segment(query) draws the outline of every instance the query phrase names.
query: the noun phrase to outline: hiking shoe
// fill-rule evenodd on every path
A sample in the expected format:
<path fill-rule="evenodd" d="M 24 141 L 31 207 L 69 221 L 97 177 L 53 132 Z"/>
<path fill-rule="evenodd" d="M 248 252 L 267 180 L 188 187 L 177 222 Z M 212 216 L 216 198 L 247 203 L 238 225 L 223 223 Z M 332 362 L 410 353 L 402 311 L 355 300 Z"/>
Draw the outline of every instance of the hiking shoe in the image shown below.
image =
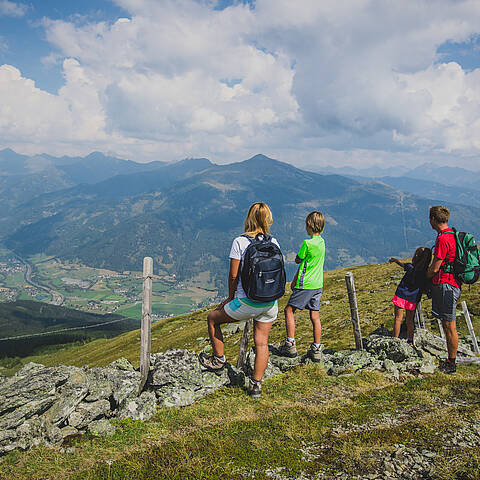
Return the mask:
<path fill-rule="evenodd" d="M 261 395 L 261 383 L 259 382 L 254 381 L 250 378 L 249 383 L 247 390 L 248 395 L 253 398 L 259 398 Z"/>
<path fill-rule="evenodd" d="M 217 357 L 213 355 L 208 356 L 204 353 L 199 354 L 199 360 L 200 364 L 208 370 L 214 372 L 221 372 L 225 366 L 226 362 L 227 361 L 222 361 Z"/>
<path fill-rule="evenodd" d="M 456 372 L 456 363 L 451 362 L 447 360 L 441 362 L 438 368 L 439 370 L 440 371 L 446 374 L 455 374 Z"/>
<path fill-rule="evenodd" d="M 320 345 L 318 348 L 312 343 L 308 351 L 307 350 L 307 355 L 313 362 L 317 363 L 322 361 L 322 357 L 323 345 Z"/>
<path fill-rule="evenodd" d="M 281 356 L 292 358 L 297 357 L 298 355 L 295 343 L 293 344 L 289 344 L 291 343 L 284 342 L 279 348 L 277 353 Z"/>

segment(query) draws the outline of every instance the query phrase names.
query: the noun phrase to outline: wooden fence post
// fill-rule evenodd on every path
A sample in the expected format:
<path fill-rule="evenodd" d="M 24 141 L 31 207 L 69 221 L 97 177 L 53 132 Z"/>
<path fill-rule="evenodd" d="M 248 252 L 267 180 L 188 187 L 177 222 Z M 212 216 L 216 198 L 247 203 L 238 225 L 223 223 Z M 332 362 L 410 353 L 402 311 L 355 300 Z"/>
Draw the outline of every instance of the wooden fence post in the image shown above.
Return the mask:
<path fill-rule="evenodd" d="M 465 301 L 462 301 L 461 304 L 463 312 L 472 341 L 473 347 L 473 351 L 477 353 L 480 353 L 479 348 L 473 327 L 468 309 L 467 305 Z"/>
<path fill-rule="evenodd" d="M 242 369 L 245 363 L 248 345 L 249 340 L 249 336 L 253 321 L 254 320 L 250 319 L 246 321 L 241 340 L 240 344 L 239 353 L 236 366 L 238 369 Z"/>
<path fill-rule="evenodd" d="M 151 339 L 151 325 L 152 303 L 152 286 L 153 264 L 153 259 L 150 257 L 145 257 L 143 261 L 143 294 L 142 309 L 141 332 L 140 366 L 141 378 L 138 393 L 141 393 L 146 383 L 149 371 L 150 365 Z"/>
<path fill-rule="evenodd" d="M 355 338 L 356 350 L 363 350 L 362 338 L 358 310 L 357 300 L 354 281 L 353 273 L 348 271 L 345 277 L 350 307 L 351 316 Z"/>
<path fill-rule="evenodd" d="M 421 329 L 425 329 L 425 325 L 422 308 L 421 299 L 417 304 L 415 311 L 414 318 L 415 327 Z"/>
<path fill-rule="evenodd" d="M 442 323 L 443 322 L 439 319 L 437 319 L 438 325 L 442 339 L 446 341 L 446 338 Z"/>
<path fill-rule="evenodd" d="M 423 329 L 427 328 L 426 327 L 425 324 L 425 320 L 423 312 L 423 310 L 422 303 L 421 298 L 417 305 L 417 309 L 420 327 Z"/>

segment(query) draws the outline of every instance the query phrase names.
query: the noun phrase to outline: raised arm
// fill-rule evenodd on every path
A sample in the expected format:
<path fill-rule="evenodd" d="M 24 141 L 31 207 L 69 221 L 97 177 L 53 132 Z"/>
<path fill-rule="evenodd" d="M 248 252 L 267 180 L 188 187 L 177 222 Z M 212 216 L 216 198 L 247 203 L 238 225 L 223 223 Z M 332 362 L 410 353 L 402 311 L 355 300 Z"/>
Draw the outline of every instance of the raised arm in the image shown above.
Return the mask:
<path fill-rule="evenodd" d="M 405 264 L 397 259 L 392 257 L 392 258 L 389 259 L 389 263 L 395 263 L 401 267 L 403 268 Z"/>

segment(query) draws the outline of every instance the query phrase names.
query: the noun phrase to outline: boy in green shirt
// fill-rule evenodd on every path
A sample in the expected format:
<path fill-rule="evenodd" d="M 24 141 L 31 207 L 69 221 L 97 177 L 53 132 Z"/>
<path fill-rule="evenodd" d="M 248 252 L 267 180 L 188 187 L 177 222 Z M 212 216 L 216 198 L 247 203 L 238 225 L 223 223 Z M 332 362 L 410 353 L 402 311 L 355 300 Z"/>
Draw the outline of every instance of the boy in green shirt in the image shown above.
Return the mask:
<path fill-rule="evenodd" d="M 300 265 L 291 284 L 292 293 L 285 309 L 285 319 L 287 335 L 285 342 L 280 348 L 280 354 L 289 357 L 294 357 L 298 355 L 294 338 L 295 330 L 295 320 L 294 313 L 296 309 L 309 309 L 313 330 L 313 341 L 307 354 L 314 362 L 320 362 L 322 349 L 320 342 L 321 336 L 321 325 L 319 313 L 320 301 L 323 290 L 323 270 L 325 255 L 325 242 L 321 235 L 325 222 L 324 216 L 321 212 L 313 211 L 306 218 L 306 231 L 311 238 L 304 241 L 296 257 L 295 262 Z"/>

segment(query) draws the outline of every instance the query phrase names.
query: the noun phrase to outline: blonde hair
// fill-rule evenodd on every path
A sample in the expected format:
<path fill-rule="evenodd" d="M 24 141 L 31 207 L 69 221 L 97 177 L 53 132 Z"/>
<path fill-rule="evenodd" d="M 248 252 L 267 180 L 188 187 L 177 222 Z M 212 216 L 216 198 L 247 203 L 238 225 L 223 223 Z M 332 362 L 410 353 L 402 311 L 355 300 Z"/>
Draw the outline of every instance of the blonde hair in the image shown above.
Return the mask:
<path fill-rule="evenodd" d="M 251 205 L 246 216 L 244 224 L 244 233 L 254 236 L 259 233 L 268 234 L 273 221 L 273 219 L 271 211 L 267 204 L 261 202 L 257 202 Z"/>
<path fill-rule="evenodd" d="M 443 206 L 431 206 L 430 209 L 429 215 L 430 219 L 434 220 L 437 224 L 448 223 L 450 212 L 448 208 Z"/>
<path fill-rule="evenodd" d="M 325 220 L 324 216 L 321 212 L 317 211 L 312 211 L 306 218 L 306 225 L 307 229 L 313 233 L 318 233 L 318 234 L 322 233 L 325 224 Z"/>

